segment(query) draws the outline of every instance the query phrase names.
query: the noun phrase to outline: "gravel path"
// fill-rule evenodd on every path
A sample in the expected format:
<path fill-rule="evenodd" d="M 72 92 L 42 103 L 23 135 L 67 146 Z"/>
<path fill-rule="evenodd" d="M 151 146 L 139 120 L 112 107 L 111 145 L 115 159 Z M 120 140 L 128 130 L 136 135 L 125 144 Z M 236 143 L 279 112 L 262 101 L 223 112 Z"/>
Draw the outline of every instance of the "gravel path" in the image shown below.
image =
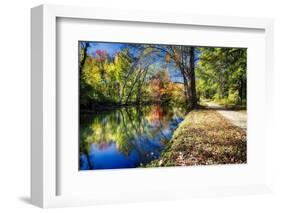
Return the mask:
<path fill-rule="evenodd" d="M 215 110 L 226 118 L 233 124 L 245 130 L 247 130 L 247 114 L 246 110 L 233 110 L 225 108 L 224 107 L 219 105 L 212 102 L 207 102 L 208 108 L 213 109 Z"/>

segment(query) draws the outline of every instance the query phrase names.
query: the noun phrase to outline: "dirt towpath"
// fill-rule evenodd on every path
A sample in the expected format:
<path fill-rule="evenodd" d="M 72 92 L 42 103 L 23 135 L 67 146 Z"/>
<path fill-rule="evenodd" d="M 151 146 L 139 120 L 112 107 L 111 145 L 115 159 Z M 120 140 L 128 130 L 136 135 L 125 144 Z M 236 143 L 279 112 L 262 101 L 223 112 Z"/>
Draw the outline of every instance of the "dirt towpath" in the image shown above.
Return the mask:
<path fill-rule="evenodd" d="M 215 110 L 230 121 L 232 124 L 237 126 L 245 130 L 247 130 L 247 114 L 246 110 L 236 110 L 229 108 L 227 108 L 212 102 L 206 102 L 207 106 L 207 108 Z"/>

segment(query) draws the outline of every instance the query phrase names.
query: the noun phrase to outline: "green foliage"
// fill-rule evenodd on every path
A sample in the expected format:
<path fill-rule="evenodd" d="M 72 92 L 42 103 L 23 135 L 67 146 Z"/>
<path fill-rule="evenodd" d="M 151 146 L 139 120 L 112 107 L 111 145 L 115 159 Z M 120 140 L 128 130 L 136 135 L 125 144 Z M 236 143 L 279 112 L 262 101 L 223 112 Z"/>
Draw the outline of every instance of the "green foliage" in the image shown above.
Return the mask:
<path fill-rule="evenodd" d="M 90 54 L 86 51 L 88 46 L 85 42 L 80 44 L 80 107 L 83 109 L 91 109 L 96 106 L 138 104 L 158 102 L 168 104 L 183 104 L 192 97 L 197 95 L 197 99 L 212 99 L 218 102 L 226 104 L 241 104 L 246 102 L 246 49 L 238 48 L 193 48 L 198 61 L 195 65 L 195 89 L 196 94 L 192 94 L 191 83 L 192 75 L 190 58 L 191 52 L 191 47 L 156 45 L 140 45 L 136 47 L 132 45 L 117 52 L 114 56 L 110 55 L 104 50 L 98 50 Z M 172 66 L 180 71 L 183 78 L 183 82 L 173 82 L 168 66 Z"/>
<path fill-rule="evenodd" d="M 229 104 L 233 104 L 235 105 L 241 102 L 241 98 L 239 97 L 239 93 L 236 89 L 235 91 L 230 90 L 229 93 L 228 98 Z"/>
<path fill-rule="evenodd" d="M 134 66 L 134 62 L 138 59 L 132 57 L 128 49 L 124 49 L 116 54 L 114 58 L 110 58 L 106 52 L 106 51 L 99 50 L 93 55 L 87 55 L 80 78 L 80 103 L 82 108 L 92 108 L 93 105 L 121 105 L 131 103 L 144 103 L 159 102 L 164 103 L 181 101 L 184 100 L 182 87 L 172 82 L 169 75 L 169 71 L 158 66 L 148 65 L 140 63 Z M 149 48 L 142 54 L 149 54 L 152 50 Z M 80 57 L 84 57 L 82 50 L 80 56 Z"/>
<path fill-rule="evenodd" d="M 105 51 L 97 51 L 96 56 L 87 56 L 85 64 L 81 76 L 80 89 L 80 93 L 84 95 L 81 98 L 81 104 L 87 103 L 89 102 L 98 104 L 101 103 L 117 103 L 121 101 L 121 97 L 122 93 L 121 89 L 124 84 L 126 80 L 126 74 L 130 69 L 131 63 L 131 59 L 127 49 L 117 54 L 114 58 L 110 58 Z"/>
<path fill-rule="evenodd" d="M 196 69 L 197 85 L 197 92 L 201 98 L 206 99 L 212 99 L 217 102 L 220 102 L 226 104 L 242 104 L 242 101 L 246 102 L 246 56 L 247 50 L 240 48 L 201 48 L 200 60 Z"/>

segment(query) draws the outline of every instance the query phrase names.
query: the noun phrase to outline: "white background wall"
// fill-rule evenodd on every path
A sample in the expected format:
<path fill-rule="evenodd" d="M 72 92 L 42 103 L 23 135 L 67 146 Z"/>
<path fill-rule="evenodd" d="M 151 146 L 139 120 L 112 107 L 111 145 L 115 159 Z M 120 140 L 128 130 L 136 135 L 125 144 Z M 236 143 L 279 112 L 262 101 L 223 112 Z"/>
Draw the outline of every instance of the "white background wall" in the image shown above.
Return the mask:
<path fill-rule="evenodd" d="M 66 211 L 71 212 L 83 211 L 88 212 L 178 212 L 247 212 L 280 212 L 281 190 L 281 167 L 279 163 L 281 159 L 279 152 L 281 145 L 280 129 L 279 124 L 281 104 L 281 76 L 280 72 L 281 64 L 280 60 L 281 54 L 281 13 L 278 1 L 268 0 L 233 0 L 229 1 L 223 0 L 169 0 L 160 0 L 156 1 L 148 0 L 141 0 L 137 1 L 131 0 L 82 0 L 78 1 L 70 0 L 43 1 L 35 0 L 6 0 L 1 2 L 0 11 L 0 23 L 1 28 L 0 35 L 0 59 L 1 63 L 0 88 L 1 99 L 0 108 L 0 132 L 1 136 L 0 143 L 0 212 L 36 212 L 41 210 L 29 204 L 30 154 L 30 42 L 30 8 L 43 3 L 50 3 L 106 7 L 144 10 L 182 12 L 196 14 L 209 14 L 239 16 L 262 17 L 275 18 L 275 88 L 273 92 L 275 99 L 275 131 L 273 145 L 274 180 L 275 184 L 274 193 L 270 195 L 212 198 L 206 198 L 166 202 L 129 204 L 73 208 Z M 67 209 L 55 209 L 46 211 L 59 212 Z"/>

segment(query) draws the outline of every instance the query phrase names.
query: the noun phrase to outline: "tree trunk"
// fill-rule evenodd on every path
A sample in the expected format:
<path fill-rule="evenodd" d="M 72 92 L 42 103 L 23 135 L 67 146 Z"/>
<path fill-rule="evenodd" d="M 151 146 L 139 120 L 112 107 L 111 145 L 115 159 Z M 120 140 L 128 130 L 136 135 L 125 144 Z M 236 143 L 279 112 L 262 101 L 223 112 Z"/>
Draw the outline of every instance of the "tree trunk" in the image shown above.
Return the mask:
<path fill-rule="evenodd" d="M 197 105 L 196 89 L 195 74 L 195 66 L 194 47 L 192 47 L 190 48 L 190 52 L 189 69 L 189 76 L 190 82 L 189 86 L 190 98 L 189 96 L 190 102 L 190 106 L 192 109 L 196 107 Z"/>
<path fill-rule="evenodd" d="M 188 105 L 189 97 L 188 99 L 189 96 L 189 92 L 188 94 L 189 89 L 188 82 L 186 76 L 185 77 L 184 72 L 182 72 L 184 83 L 184 92 L 186 104 Z"/>
<path fill-rule="evenodd" d="M 87 50 L 89 46 L 89 43 L 87 42 L 85 42 L 85 46 L 83 50 L 83 57 L 81 61 L 80 62 L 79 70 L 80 74 L 80 77 L 86 60 L 87 54 Z"/>
<path fill-rule="evenodd" d="M 82 75 L 83 69 L 86 61 L 87 55 L 87 50 L 89 46 L 89 43 L 87 42 L 85 42 L 85 46 L 83 48 L 83 58 L 80 58 L 81 57 L 81 53 L 79 50 L 80 57 L 79 55 L 79 92 L 80 106 L 83 107 L 89 108 L 90 106 L 89 99 L 86 94 L 89 89 L 87 83 L 86 85 L 82 77 Z M 80 48 L 82 48 L 81 45 L 82 45 L 80 42 Z M 85 101 L 82 101 L 83 100 Z"/>
<path fill-rule="evenodd" d="M 136 100 L 137 104 L 140 104 L 141 102 L 141 80 L 139 77 L 138 82 L 137 91 L 137 95 Z"/>
<path fill-rule="evenodd" d="M 119 81 L 116 85 L 117 92 L 118 100 L 119 104 L 121 104 L 121 93 L 120 88 L 120 84 Z"/>
<path fill-rule="evenodd" d="M 239 95 L 240 99 L 240 103 L 242 106 L 243 100 L 244 94 L 243 96 L 244 90 L 244 82 L 242 78 L 240 81 Z"/>
<path fill-rule="evenodd" d="M 125 104 L 127 104 L 130 98 L 134 88 L 139 79 L 140 78 L 143 71 L 141 70 L 140 69 L 138 74 L 137 74 L 135 79 L 132 85 L 131 86 L 130 90 L 125 101 Z"/>

